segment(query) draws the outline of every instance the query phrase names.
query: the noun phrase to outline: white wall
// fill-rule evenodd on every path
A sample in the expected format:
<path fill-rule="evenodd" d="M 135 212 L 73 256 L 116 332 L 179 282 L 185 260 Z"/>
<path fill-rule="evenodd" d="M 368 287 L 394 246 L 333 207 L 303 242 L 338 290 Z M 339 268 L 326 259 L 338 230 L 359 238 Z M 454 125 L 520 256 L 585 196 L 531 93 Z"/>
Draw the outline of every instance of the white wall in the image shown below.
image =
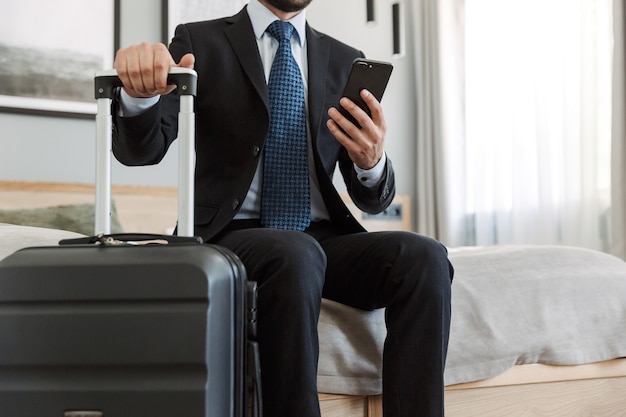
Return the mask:
<path fill-rule="evenodd" d="M 383 102 L 389 128 L 387 146 L 388 154 L 393 161 L 398 175 L 398 192 L 412 195 L 414 188 L 414 119 L 415 109 L 412 78 L 413 66 L 411 57 L 395 59 L 391 55 L 391 0 L 376 0 L 376 24 L 366 25 L 365 0 L 314 0 L 308 10 L 308 17 L 312 26 L 360 49 L 370 58 L 393 61 L 395 68 Z M 94 183 L 95 124 L 94 120 L 0 113 L 0 180 L 15 180 Z M 153 43 L 161 40 L 161 9 L 155 6 L 154 0 L 121 0 L 121 45 L 125 46 L 145 40 Z M 176 185 L 176 171 L 177 151 L 175 147 L 159 166 L 134 168 L 124 167 L 115 163 L 113 170 L 113 182 L 119 184 Z"/>
<path fill-rule="evenodd" d="M 95 176 L 95 124 L 93 120 L 85 119 L 0 113 L 0 180 L 12 180 L 93 183 Z M 125 46 L 145 40 L 152 42 L 161 41 L 161 10 L 153 0 L 121 0 L 121 45 Z M 115 163 L 113 170 L 113 182 L 121 184 L 176 185 L 176 148 L 159 167 L 128 168 Z"/>

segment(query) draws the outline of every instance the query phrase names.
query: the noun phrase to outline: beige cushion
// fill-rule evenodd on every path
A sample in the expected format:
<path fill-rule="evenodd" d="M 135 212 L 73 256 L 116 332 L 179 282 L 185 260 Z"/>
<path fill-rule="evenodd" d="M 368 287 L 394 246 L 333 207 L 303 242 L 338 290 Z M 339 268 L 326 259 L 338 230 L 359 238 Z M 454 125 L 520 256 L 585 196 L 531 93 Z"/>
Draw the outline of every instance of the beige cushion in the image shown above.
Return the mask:
<path fill-rule="evenodd" d="M 80 237 L 84 235 L 73 232 L 51 229 L 16 225 L 0 223 L 0 260 L 20 249 L 33 246 L 47 246 L 51 245 L 56 246 L 61 239 Z"/>

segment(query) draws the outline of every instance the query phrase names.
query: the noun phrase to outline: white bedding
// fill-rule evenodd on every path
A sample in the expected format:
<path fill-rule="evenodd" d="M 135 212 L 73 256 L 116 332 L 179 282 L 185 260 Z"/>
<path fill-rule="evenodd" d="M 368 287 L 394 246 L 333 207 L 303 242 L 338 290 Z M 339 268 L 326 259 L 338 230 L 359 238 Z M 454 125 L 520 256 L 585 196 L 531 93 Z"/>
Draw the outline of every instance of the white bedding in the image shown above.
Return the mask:
<path fill-rule="evenodd" d="M 61 230 L 0 223 L 0 260 L 20 249 L 31 246 L 57 245 L 60 240 L 68 238 L 73 238 L 83 236 L 77 233 Z"/>
<path fill-rule="evenodd" d="M 572 365 L 626 357 L 626 263 L 615 257 L 599 252 L 578 248 L 555 246 L 496 246 L 450 250 L 450 258 L 456 270 L 452 290 L 452 317 L 450 341 L 445 377 L 446 386 L 494 376 L 517 364 L 536 363 Z M 381 355 L 385 332 L 383 311 L 363 312 L 324 299 L 320 323 L 320 355 L 318 385 L 320 392 L 351 394 L 376 394 L 381 392 Z"/>

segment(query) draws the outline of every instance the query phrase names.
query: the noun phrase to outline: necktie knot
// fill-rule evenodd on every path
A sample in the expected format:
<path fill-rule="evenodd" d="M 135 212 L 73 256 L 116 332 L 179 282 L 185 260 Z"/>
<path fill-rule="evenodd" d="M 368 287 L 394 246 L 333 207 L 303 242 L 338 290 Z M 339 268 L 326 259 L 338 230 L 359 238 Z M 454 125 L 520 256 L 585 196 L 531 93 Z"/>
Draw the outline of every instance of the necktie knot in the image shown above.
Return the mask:
<path fill-rule="evenodd" d="M 279 20 L 276 20 L 270 24 L 266 30 L 268 33 L 280 42 L 285 40 L 290 41 L 294 28 L 291 23 Z"/>

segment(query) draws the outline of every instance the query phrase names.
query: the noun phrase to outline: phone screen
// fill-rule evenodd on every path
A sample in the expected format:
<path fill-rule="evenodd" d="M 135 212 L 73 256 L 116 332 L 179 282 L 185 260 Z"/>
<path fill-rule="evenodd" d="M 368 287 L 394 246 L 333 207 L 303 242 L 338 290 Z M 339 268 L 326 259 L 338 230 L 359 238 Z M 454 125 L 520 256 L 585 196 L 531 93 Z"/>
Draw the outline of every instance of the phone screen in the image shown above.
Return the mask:
<path fill-rule="evenodd" d="M 393 69 L 392 63 L 387 62 L 370 60 L 361 58 L 356 58 L 352 65 L 351 71 L 342 96 L 349 98 L 369 115 L 371 116 L 371 112 L 366 104 L 360 97 L 360 91 L 366 89 L 371 92 L 378 101 L 381 101 Z M 338 106 L 339 111 L 360 129 L 360 126 L 352 116 L 344 109 L 340 106 Z"/>

